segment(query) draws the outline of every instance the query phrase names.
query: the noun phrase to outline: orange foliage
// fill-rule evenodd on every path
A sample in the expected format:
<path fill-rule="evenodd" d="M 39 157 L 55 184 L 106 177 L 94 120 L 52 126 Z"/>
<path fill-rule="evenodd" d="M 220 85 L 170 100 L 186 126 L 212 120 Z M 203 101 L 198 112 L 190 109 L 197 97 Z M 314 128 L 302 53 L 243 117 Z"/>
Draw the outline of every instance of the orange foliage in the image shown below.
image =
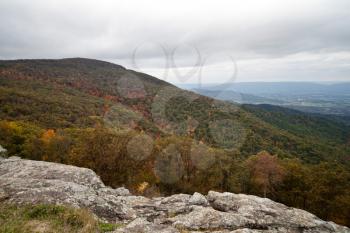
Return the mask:
<path fill-rule="evenodd" d="M 55 137 L 56 135 L 55 131 L 53 129 L 50 129 L 46 130 L 43 134 L 41 138 L 45 143 L 49 143 L 51 140 L 51 139 Z"/>

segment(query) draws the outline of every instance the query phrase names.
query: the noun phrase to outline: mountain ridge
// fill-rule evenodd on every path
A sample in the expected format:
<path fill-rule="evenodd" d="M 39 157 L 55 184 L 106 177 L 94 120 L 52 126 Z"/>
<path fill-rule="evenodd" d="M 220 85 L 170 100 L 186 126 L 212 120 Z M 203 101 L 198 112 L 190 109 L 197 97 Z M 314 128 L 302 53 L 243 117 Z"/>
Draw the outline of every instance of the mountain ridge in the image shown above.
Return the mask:
<path fill-rule="evenodd" d="M 219 106 L 219 111 L 217 110 L 217 101 L 194 93 L 181 90 L 170 84 L 148 75 L 126 69 L 123 67 L 112 63 L 95 60 L 79 58 L 72 59 L 50 60 L 22 60 L 0 61 L 0 81 L 1 87 L 5 87 L 18 89 L 16 93 L 33 89 L 31 96 L 34 96 L 41 91 L 36 92 L 31 85 L 37 85 L 39 89 L 46 86 L 51 92 L 62 91 L 66 91 L 62 88 L 71 88 L 77 98 L 80 94 L 77 91 L 84 93 L 85 97 L 83 97 L 91 103 L 86 103 L 89 109 L 94 109 L 95 114 L 100 117 L 104 118 L 106 104 L 113 106 L 114 102 L 119 103 L 141 113 L 144 117 L 142 125 L 148 125 L 156 132 L 163 132 L 162 126 L 155 124 L 154 116 L 159 113 L 155 113 L 155 100 L 159 100 L 156 104 L 164 104 L 168 97 L 166 92 L 171 89 L 174 93 L 172 105 L 168 112 L 162 113 L 161 118 L 166 120 L 164 124 L 176 125 L 176 122 L 185 122 L 189 117 L 200 123 L 196 128 L 194 138 L 205 141 L 209 144 L 215 146 L 215 142 L 209 132 L 206 125 L 213 124 L 211 122 L 223 119 L 225 116 L 218 117 L 212 114 L 211 116 L 205 116 L 214 111 L 218 114 L 233 112 L 225 118 L 233 119 L 242 118 L 248 123 L 243 123 L 248 131 L 256 131 L 258 127 L 267 128 L 271 136 L 280 130 L 272 125 L 259 119 L 255 120 L 250 113 L 242 109 L 229 104 L 223 107 Z M 3 117 L 8 117 L 10 115 L 17 115 L 21 119 L 25 114 L 15 112 L 13 113 L 2 113 Z M 6 106 L 8 102 L 12 102 L 13 97 L 3 97 L 2 104 Z M 92 125 L 92 120 L 85 117 L 80 122 L 91 122 Z M 193 116 L 193 111 L 199 111 L 200 114 Z M 86 95 L 92 96 L 95 100 L 89 100 Z M 34 100 L 35 106 L 40 106 L 41 103 L 35 103 L 38 101 Z M 154 98 L 165 90 L 159 98 Z M 297 136 L 291 135 L 291 141 Z M 65 93 L 61 98 L 72 93 Z M 200 101 L 202 108 L 198 109 Z M 180 110 L 177 113 L 172 108 Z M 17 111 L 22 111 L 25 106 L 21 106 L 22 109 Z M 48 99 L 45 97 L 38 97 L 42 99 Z M 35 121 L 38 121 L 38 117 L 35 117 Z M 277 137 L 283 137 L 284 133 Z M 18 86 L 21 82 L 23 87 Z M 13 107 L 13 105 L 6 108 L 8 109 Z M 49 119 L 45 125 L 48 126 Z M 249 153 L 254 153 L 258 151 L 252 151 Z M 75 104 L 80 104 L 81 100 Z M 265 134 L 263 137 L 270 136 Z M 59 121 L 55 119 L 54 123 Z M 184 107 L 184 103 L 188 104 Z"/>

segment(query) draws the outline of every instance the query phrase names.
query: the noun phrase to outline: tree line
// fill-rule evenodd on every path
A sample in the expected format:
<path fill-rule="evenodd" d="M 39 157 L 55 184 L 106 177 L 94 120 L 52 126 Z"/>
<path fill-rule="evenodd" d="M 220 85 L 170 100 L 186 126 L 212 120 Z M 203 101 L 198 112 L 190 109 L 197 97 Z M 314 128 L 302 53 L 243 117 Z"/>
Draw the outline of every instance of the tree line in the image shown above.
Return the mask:
<path fill-rule="evenodd" d="M 7 149 L 8 156 L 18 156 L 30 159 L 57 162 L 90 168 L 96 172 L 107 185 L 114 187 L 125 186 L 135 193 L 150 196 L 167 195 L 177 193 L 189 193 L 198 192 L 205 193 L 212 190 L 251 194 L 269 198 L 287 205 L 307 210 L 324 219 L 350 226 L 350 173 L 349 168 L 338 163 L 326 162 L 311 164 L 295 158 L 282 157 L 269 151 L 262 151 L 249 157 L 243 156 L 237 151 L 219 149 L 210 147 L 189 137 L 183 136 L 166 136 L 157 138 L 146 134 L 144 132 L 115 130 L 107 128 L 100 124 L 90 128 L 44 129 L 32 124 L 16 121 L 0 121 L 0 145 Z"/>

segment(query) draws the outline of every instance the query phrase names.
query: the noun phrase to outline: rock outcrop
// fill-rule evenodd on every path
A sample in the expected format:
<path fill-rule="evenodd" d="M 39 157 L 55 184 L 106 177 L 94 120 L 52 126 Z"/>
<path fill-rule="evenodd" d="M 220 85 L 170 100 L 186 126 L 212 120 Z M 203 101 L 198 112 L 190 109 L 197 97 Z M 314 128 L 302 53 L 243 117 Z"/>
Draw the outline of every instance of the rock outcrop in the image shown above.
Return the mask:
<path fill-rule="evenodd" d="M 189 232 L 233 232 L 237 233 L 272 232 L 303 232 L 307 233 L 326 232 L 332 232 L 343 233 L 350 232 L 348 228 L 324 221 L 312 214 L 302 210 L 288 207 L 282 204 L 274 202 L 268 199 L 249 195 L 228 193 L 221 193 L 210 191 L 207 196 L 197 193 L 192 195 L 180 194 L 167 197 L 151 198 L 131 195 L 127 189 L 123 188 L 113 189 L 105 186 L 98 176 L 89 169 L 47 162 L 26 160 L 15 157 L 0 160 L 0 202 L 20 204 L 31 203 L 47 203 L 67 205 L 90 209 L 96 216 L 107 221 L 122 223 L 123 227 L 117 229 L 114 233 L 145 232 L 149 233 L 166 232 L 170 233 Z"/>

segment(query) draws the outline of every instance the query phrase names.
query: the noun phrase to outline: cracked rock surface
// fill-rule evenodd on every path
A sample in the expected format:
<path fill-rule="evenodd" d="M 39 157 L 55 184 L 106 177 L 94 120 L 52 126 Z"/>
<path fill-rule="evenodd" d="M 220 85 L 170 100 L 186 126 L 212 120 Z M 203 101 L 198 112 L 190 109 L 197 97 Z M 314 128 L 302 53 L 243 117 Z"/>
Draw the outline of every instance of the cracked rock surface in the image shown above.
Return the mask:
<path fill-rule="evenodd" d="M 331 222 L 323 221 L 312 214 L 303 210 L 288 207 L 265 198 L 241 194 L 210 192 L 205 196 L 198 193 L 192 195 L 184 194 L 178 194 L 167 197 L 152 198 L 152 199 L 141 196 L 134 196 L 125 188 L 113 189 L 105 186 L 97 175 L 89 169 L 54 163 L 26 160 L 15 157 L 11 157 L 7 159 L 0 159 L 0 202 L 20 204 L 31 203 L 41 203 L 60 204 L 89 209 L 100 218 L 112 222 L 122 223 L 122 227 L 116 230 L 115 233 L 143 232 L 148 233 L 181 233 L 185 232 L 262 233 L 274 232 L 307 233 L 325 232 L 350 233 L 350 229 Z"/>

